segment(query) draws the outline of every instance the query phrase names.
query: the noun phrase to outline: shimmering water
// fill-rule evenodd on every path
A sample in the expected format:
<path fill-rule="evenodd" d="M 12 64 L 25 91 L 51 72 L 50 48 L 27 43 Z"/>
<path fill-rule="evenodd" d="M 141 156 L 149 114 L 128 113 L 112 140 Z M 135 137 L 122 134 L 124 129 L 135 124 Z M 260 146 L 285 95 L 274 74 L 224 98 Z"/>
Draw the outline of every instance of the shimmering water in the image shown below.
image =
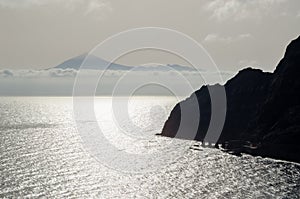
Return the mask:
<path fill-rule="evenodd" d="M 151 136 L 161 130 L 163 124 L 176 100 L 172 98 L 154 98 L 149 97 L 133 98 L 130 103 L 129 115 L 133 123 L 143 128 L 146 135 L 142 141 L 143 144 L 137 143 L 139 154 L 151 149 L 154 155 L 156 148 L 170 157 L 170 161 L 153 170 L 140 172 L 126 172 L 106 165 L 94 158 L 87 152 L 77 131 L 73 116 L 72 98 L 11 98 L 5 97 L 0 99 L 0 171 L 1 175 L 0 186 L 0 197 L 43 197 L 59 198 L 63 197 L 86 198 L 96 197 L 101 198 L 127 198 L 131 197 L 146 198 L 263 198 L 300 198 L 300 166 L 292 163 L 283 162 L 246 155 L 239 157 L 232 156 L 215 149 L 204 148 L 203 151 L 187 150 L 171 150 L 165 144 L 173 139 Z M 97 118 L 100 126 L 106 129 L 105 134 L 115 146 L 132 153 L 132 142 L 130 145 L 125 139 L 117 140 L 116 136 L 116 128 L 111 117 L 111 108 L 107 98 L 97 98 L 95 104 Z M 118 125 L 129 132 L 128 121 L 117 119 Z M 186 148 L 194 143 L 193 141 L 178 142 Z"/>

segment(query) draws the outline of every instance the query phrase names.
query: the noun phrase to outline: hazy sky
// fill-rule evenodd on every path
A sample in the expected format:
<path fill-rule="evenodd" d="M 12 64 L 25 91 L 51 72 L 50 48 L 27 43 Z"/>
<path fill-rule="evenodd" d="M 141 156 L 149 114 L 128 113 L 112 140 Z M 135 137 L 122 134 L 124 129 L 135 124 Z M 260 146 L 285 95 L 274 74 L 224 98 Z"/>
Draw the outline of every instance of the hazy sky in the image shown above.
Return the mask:
<path fill-rule="evenodd" d="M 39 69 L 51 67 L 67 59 L 89 51 L 99 43 L 109 36 L 128 29 L 147 26 L 155 26 L 175 29 L 188 35 L 204 45 L 221 70 L 235 71 L 248 65 L 258 67 L 268 71 L 273 70 L 279 60 L 283 55 L 286 46 L 290 40 L 300 35 L 300 0 L 213 0 L 209 1 L 197 0 L 184 1 L 180 0 L 94 0 L 0 0 L 0 69 L 9 68 L 9 69 L 30 68 Z M 119 60 L 120 63 L 131 64 L 138 64 L 145 61 L 149 54 L 141 52 L 139 56 L 129 56 Z M 155 62 L 171 63 L 178 62 L 173 57 L 157 53 Z"/>

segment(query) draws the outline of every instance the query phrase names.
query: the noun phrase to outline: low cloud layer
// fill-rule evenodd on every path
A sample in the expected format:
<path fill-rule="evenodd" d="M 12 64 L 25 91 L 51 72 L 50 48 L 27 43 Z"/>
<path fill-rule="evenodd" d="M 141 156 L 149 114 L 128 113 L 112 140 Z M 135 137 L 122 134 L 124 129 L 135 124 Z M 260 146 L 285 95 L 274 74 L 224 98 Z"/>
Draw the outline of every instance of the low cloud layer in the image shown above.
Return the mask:
<path fill-rule="evenodd" d="M 2 69 L 4 70 L 0 70 L 0 77 L 5 78 L 11 77 L 18 78 L 35 78 L 54 77 L 75 77 L 77 73 L 77 71 L 73 69 L 59 69 L 41 70 L 18 70 Z"/>
<path fill-rule="evenodd" d="M 109 70 L 105 71 L 97 70 L 83 70 L 85 71 L 80 71 L 81 83 L 83 87 L 89 87 L 92 81 L 99 80 L 95 95 L 104 95 L 109 96 L 114 95 L 126 95 L 131 92 L 130 89 L 142 87 L 144 88 L 139 90 L 139 95 L 168 95 L 172 94 L 168 90 L 164 88 L 164 85 L 170 85 L 177 90 L 177 95 L 184 96 L 191 94 L 191 91 L 200 88 L 203 84 L 223 83 L 235 74 L 231 72 L 212 73 L 191 71 L 178 71 L 174 70 L 170 71 L 139 71 Z M 13 70 L 5 69 L 0 71 L 0 96 L 71 96 L 72 94 L 75 80 L 79 72 L 73 69 L 61 69 L 39 70 Z M 157 85 L 161 84 L 161 89 L 158 89 Z M 115 92 L 118 88 L 123 88 L 116 92 Z M 146 86 L 149 85 L 156 85 L 156 86 Z M 191 89 L 187 90 L 187 86 Z"/>

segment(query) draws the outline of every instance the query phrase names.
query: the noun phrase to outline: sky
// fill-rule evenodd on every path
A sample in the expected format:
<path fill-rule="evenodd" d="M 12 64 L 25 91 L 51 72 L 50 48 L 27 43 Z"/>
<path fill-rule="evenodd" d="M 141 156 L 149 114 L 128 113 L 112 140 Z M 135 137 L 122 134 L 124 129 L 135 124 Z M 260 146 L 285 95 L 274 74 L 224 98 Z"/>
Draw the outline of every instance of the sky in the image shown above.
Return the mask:
<path fill-rule="evenodd" d="M 268 71 L 273 71 L 284 52 L 285 48 L 290 41 L 300 35 L 300 0 L 294 0 L 191 0 L 187 1 L 175 0 L 121 0 L 0 0 L 0 69 L 44 69 L 55 66 L 72 57 L 88 52 L 101 42 L 110 36 L 129 29 L 150 26 L 169 28 L 179 31 L 191 37 L 201 44 L 208 52 L 221 70 L 235 72 L 247 66 L 251 66 Z M 184 60 L 159 52 L 138 52 L 134 55 L 129 55 L 121 58 L 118 63 L 129 65 L 143 64 L 147 62 L 168 63 L 172 64 L 176 63 L 183 64 Z"/>
<path fill-rule="evenodd" d="M 223 84 L 237 73 L 240 69 L 248 67 L 259 68 L 265 71 L 273 71 L 282 57 L 289 42 L 300 35 L 300 0 L 190 0 L 186 1 L 178 0 L 45 0 L 0 0 L 0 96 L 72 96 L 77 81 L 82 89 L 84 95 L 89 88 L 97 95 L 131 95 L 133 91 L 141 95 L 165 95 L 188 96 L 203 85 L 219 83 Z M 78 81 L 80 74 L 76 69 L 66 69 L 52 68 L 67 60 L 89 52 L 106 39 L 123 31 L 142 27 L 158 27 L 170 29 L 183 33 L 199 43 L 207 51 L 221 73 L 210 72 L 205 69 L 209 64 L 205 58 L 196 51 L 188 50 L 187 54 L 194 54 L 198 57 L 204 58 L 200 67 L 201 73 L 193 71 L 156 71 L 157 69 L 146 71 L 106 71 L 104 75 L 100 77 L 101 71 L 84 71 L 81 81 Z M 169 52 L 153 49 L 145 49 L 131 52 L 121 56 L 114 62 L 129 66 L 168 66 L 175 64 L 190 67 L 190 63 L 180 57 Z M 112 49 L 121 52 L 125 42 L 118 42 Z M 156 37 L 158 43 L 163 43 L 161 35 Z M 105 52 L 96 55 L 105 59 Z M 175 42 L 186 45 L 173 38 L 171 43 Z M 139 38 L 133 37 L 134 42 Z M 93 89 L 95 83 L 97 88 Z"/>

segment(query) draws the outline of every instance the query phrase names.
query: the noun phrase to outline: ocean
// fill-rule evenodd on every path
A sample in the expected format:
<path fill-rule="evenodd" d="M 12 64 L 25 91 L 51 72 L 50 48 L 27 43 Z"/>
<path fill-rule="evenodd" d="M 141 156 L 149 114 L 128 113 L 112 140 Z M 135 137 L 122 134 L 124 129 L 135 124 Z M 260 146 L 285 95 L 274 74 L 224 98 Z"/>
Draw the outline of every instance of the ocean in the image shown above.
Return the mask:
<path fill-rule="evenodd" d="M 161 137 L 154 135 L 160 132 L 166 119 L 178 99 L 170 97 L 163 97 L 144 96 L 127 98 L 96 97 L 94 103 L 96 121 L 83 121 L 74 119 L 74 109 L 72 97 L 0 97 L 0 104 L 0 198 L 11 198 L 20 197 L 35 198 L 40 197 L 59 198 L 63 197 L 76 198 L 128 198 L 132 197 L 143 198 L 300 198 L 300 166 L 294 163 L 252 156 L 245 154 L 241 157 L 237 157 L 212 148 L 201 148 L 197 150 L 190 149 L 196 142 Z"/>

